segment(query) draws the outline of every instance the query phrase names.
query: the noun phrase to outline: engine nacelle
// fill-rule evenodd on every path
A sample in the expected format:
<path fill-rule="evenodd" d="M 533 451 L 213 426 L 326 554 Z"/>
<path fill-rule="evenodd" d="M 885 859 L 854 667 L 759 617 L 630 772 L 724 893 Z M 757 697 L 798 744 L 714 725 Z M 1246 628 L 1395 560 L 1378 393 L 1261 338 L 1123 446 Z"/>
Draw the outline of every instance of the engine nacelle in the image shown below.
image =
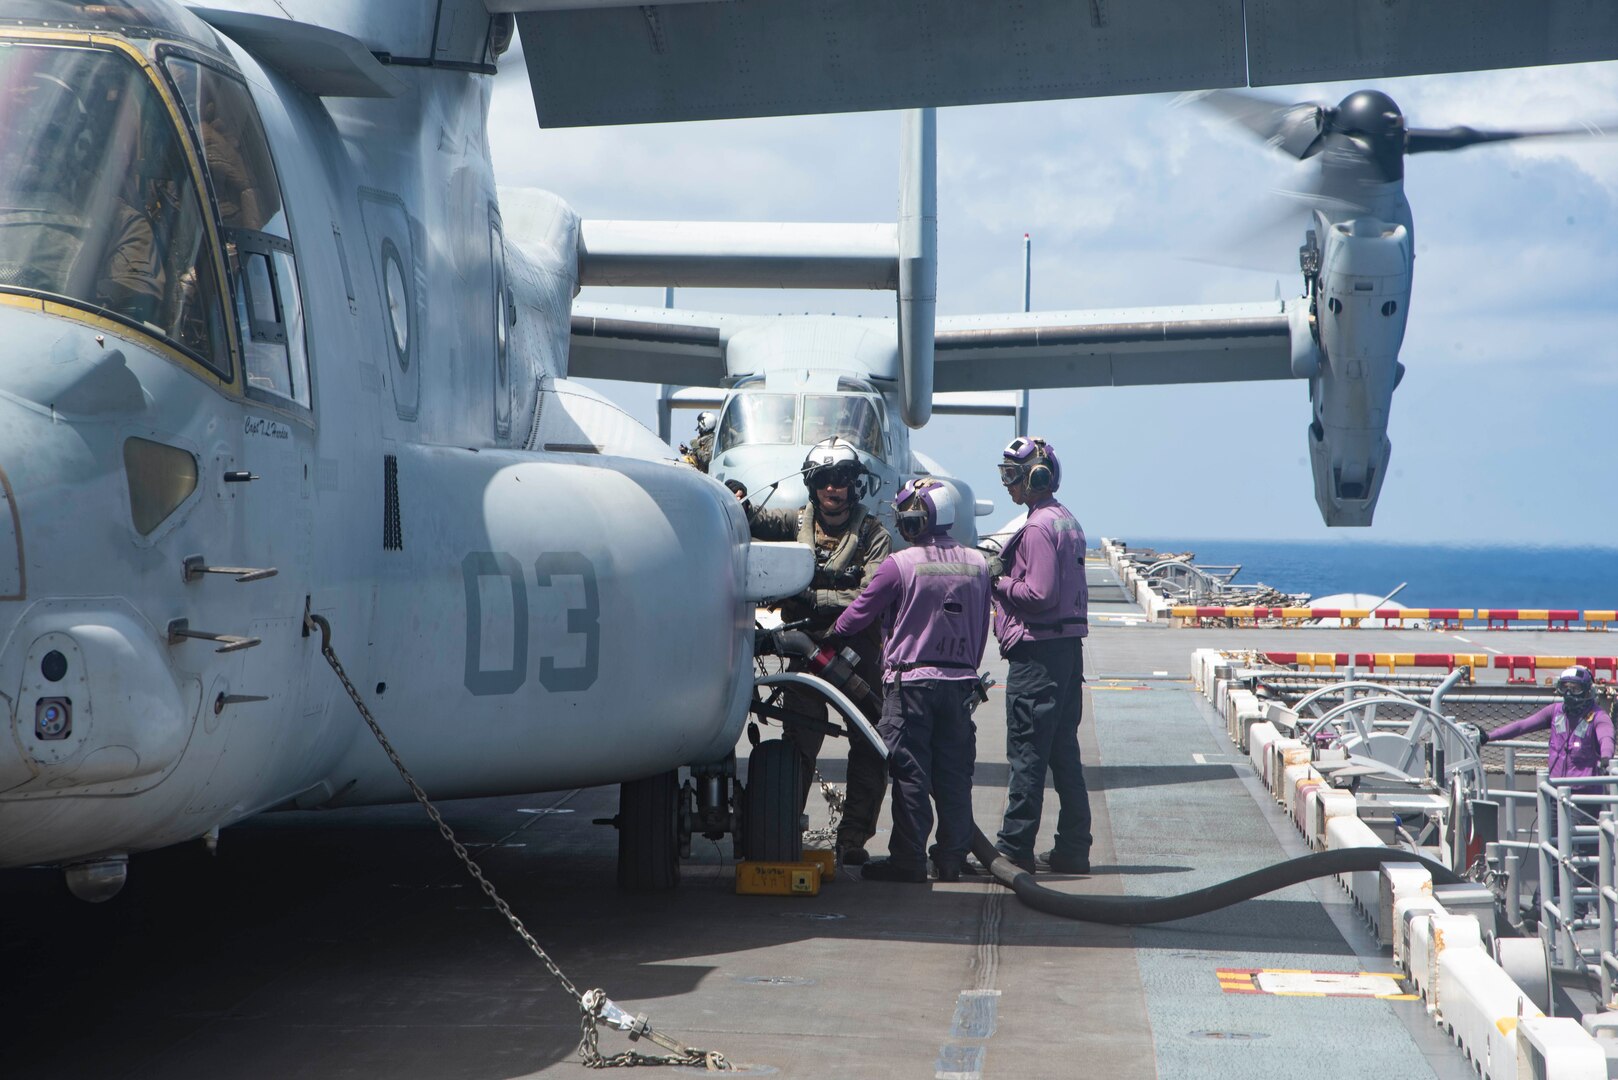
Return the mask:
<path fill-rule="evenodd" d="M 1369 217 L 1325 226 L 1316 313 L 1320 347 L 1325 359 L 1309 382 L 1313 415 L 1307 434 L 1317 502 L 1328 526 L 1370 526 L 1391 453 L 1387 432 L 1392 395 L 1402 373 L 1397 359 L 1406 327 L 1413 255 L 1408 229 Z"/>

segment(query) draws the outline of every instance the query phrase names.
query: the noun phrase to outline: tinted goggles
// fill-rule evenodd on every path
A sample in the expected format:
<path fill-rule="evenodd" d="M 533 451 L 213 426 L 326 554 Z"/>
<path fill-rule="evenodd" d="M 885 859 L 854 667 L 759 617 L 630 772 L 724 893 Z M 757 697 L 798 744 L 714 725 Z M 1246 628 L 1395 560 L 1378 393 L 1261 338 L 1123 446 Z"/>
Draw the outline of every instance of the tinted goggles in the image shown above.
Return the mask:
<path fill-rule="evenodd" d="M 809 488 L 817 490 L 826 486 L 852 487 L 860 475 L 858 470 L 844 466 L 833 468 L 822 468 L 811 471 L 806 479 Z"/>

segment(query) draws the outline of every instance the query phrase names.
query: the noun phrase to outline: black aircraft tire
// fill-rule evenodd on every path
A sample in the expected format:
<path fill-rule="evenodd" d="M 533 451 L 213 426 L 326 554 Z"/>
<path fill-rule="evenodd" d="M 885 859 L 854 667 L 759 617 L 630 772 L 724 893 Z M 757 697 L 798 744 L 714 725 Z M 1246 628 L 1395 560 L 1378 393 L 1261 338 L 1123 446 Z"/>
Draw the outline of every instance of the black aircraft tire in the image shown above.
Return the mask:
<path fill-rule="evenodd" d="M 680 878 L 678 823 L 679 776 L 676 769 L 644 779 L 622 784 L 620 790 L 617 884 L 623 890 L 639 892 L 658 892 L 671 890 L 678 885 Z"/>
<path fill-rule="evenodd" d="M 743 806 L 743 831 L 746 859 L 759 862 L 796 862 L 802 859 L 802 833 L 800 809 L 805 778 L 801 758 L 795 745 L 780 739 L 761 742 L 750 754 Z"/>

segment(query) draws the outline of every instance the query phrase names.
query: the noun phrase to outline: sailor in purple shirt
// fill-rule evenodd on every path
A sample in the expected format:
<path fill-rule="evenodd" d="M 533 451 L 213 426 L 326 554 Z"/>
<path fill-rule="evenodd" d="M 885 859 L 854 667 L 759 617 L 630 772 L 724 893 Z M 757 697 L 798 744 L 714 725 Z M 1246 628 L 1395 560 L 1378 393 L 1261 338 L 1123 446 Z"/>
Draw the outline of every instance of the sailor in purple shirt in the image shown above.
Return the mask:
<path fill-rule="evenodd" d="M 970 714 L 989 623 L 989 565 L 981 553 L 958 543 L 947 533 L 956 516 L 951 489 L 928 477 L 907 483 L 895 498 L 896 524 L 911 547 L 887 556 L 859 596 L 832 625 L 830 637 L 852 636 L 881 618 L 886 630 L 883 655 L 884 706 L 878 729 L 889 750 L 893 821 L 888 857 L 866 863 L 861 876 L 877 881 L 927 882 L 927 841 L 934 822 L 931 800 L 937 804 L 937 840 L 931 856 L 939 881 L 958 881 L 974 829 L 971 814 L 971 780 L 975 759 L 975 727 Z"/>
<path fill-rule="evenodd" d="M 1552 778 L 1593 776 L 1606 773 L 1614 753 L 1614 731 L 1611 716 L 1596 704 L 1593 672 L 1582 664 L 1564 670 L 1558 677 L 1555 685 L 1563 700 L 1546 706 L 1527 717 L 1502 725 L 1491 732 L 1479 732 L 1479 745 L 1550 728 L 1548 771 Z M 1576 790 L 1580 794 L 1600 793 L 1603 788 L 1593 786 Z"/>
<path fill-rule="evenodd" d="M 1004 450 L 999 473 L 1013 502 L 1028 508 L 1025 524 L 1004 543 L 997 565 L 993 565 L 994 631 L 1002 656 L 1008 659 L 1007 720 L 1008 803 L 996 845 L 1001 853 L 1029 873 L 1037 868 L 1065 873 L 1089 873 L 1091 814 L 1077 737 L 1082 713 L 1083 640 L 1088 631 L 1084 532 L 1072 513 L 1053 497 L 1061 482 L 1061 468 L 1053 447 L 1041 438 L 1018 437 Z M 1053 849 L 1035 855 L 1047 769 L 1051 774 L 1060 806 Z"/>

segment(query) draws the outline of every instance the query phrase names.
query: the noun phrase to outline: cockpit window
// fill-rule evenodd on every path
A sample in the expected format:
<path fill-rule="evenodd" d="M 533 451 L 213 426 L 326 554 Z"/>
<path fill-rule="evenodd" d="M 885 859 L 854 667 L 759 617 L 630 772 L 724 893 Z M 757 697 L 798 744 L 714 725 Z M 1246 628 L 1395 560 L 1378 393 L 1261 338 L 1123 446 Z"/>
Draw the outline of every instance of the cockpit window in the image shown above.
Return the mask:
<path fill-rule="evenodd" d="M 287 218 L 268 142 L 245 85 L 195 60 L 171 56 L 165 64 L 200 141 L 220 219 L 242 347 L 248 395 L 290 400 L 306 408 L 310 403 L 307 349 L 304 337 L 301 297 Z"/>
<path fill-rule="evenodd" d="M 880 458 L 885 456 L 881 424 L 874 403 L 868 397 L 840 394 L 836 395 L 805 395 L 803 405 L 803 431 L 801 441 L 806 445 L 812 445 L 835 435 L 850 441 L 860 450 Z"/>
<path fill-rule="evenodd" d="M 750 392 L 733 395 L 722 419 L 716 439 L 716 454 L 742 444 L 789 444 L 793 442 L 796 395 Z"/>
<path fill-rule="evenodd" d="M 0 289 L 20 289 L 110 312 L 184 348 L 224 378 L 231 378 L 222 300 L 209 249 L 201 201 L 171 114 L 149 79 L 133 60 L 113 50 L 14 43 L 0 49 Z"/>

